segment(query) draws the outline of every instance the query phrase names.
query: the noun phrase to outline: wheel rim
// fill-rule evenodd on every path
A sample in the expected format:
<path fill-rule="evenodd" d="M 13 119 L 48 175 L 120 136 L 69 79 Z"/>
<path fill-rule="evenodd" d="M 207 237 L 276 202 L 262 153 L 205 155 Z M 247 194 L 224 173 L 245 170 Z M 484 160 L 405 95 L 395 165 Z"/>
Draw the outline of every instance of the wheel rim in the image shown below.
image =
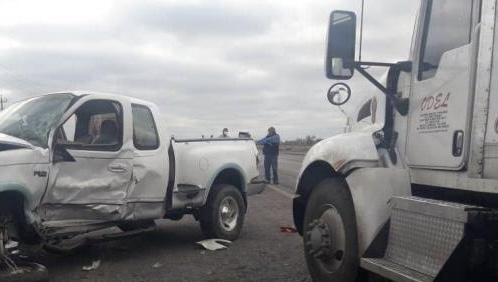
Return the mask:
<path fill-rule="evenodd" d="M 237 203 L 235 199 L 231 196 L 227 196 L 221 201 L 219 211 L 219 218 L 222 228 L 226 231 L 232 231 L 236 228 L 239 215 L 239 208 Z"/>
<path fill-rule="evenodd" d="M 343 220 L 336 208 L 332 205 L 326 205 L 322 207 L 323 212 L 321 216 L 311 222 L 308 226 L 305 237 L 308 256 L 310 256 L 324 272 L 331 273 L 336 272 L 343 264 L 346 251 L 346 239 Z"/>

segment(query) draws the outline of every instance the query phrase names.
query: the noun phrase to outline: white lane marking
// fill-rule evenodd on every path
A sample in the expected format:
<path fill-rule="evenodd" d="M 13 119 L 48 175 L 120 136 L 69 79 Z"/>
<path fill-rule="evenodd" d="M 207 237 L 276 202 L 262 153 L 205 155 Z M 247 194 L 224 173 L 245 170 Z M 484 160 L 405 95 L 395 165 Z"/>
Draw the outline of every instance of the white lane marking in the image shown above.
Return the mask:
<path fill-rule="evenodd" d="M 275 191 L 276 192 L 281 193 L 279 194 L 283 195 L 288 198 L 292 199 L 296 197 L 296 195 L 292 194 L 282 190 L 283 189 L 277 188 L 277 187 L 273 185 L 267 184 L 267 187 Z"/>

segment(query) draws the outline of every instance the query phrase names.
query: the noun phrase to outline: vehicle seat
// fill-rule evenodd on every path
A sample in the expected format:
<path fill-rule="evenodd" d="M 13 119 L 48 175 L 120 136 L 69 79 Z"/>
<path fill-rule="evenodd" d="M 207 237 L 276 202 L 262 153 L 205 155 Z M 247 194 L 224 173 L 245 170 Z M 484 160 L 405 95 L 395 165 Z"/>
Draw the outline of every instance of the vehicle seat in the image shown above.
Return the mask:
<path fill-rule="evenodd" d="M 93 142 L 93 144 L 117 144 L 118 142 L 118 129 L 117 125 L 114 121 L 110 120 L 106 120 L 104 121 L 103 121 L 100 128 L 100 132 L 99 134 Z"/>

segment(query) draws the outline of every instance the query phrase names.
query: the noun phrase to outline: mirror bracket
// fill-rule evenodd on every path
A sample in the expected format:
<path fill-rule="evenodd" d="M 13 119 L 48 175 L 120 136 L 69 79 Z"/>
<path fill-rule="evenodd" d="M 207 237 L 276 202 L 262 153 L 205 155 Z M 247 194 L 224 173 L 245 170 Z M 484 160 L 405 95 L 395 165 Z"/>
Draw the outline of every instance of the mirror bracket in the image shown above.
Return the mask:
<path fill-rule="evenodd" d="M 53 161 L 54 163 L 67 162 L 74 162 L 76 161 L 72 155 L 67 151 L 66 147 L 62 144 L 55 144 L 53 156 Z"/>
<path fill-rule="evenodd" d="M 410 62 L 403 62 L 395 64 L 389 63 L 367 62 L 355 62 L 355 69 L 359 72 L 370 82 L 383 93 L 387 96 L 386 97 L 393 106 L 402 116 L 406 116 L 408 114 L 409 104 L 409 98 L 401 98 L 394 92 L 390 91 L 369 73 L 365 70 L 364 66 L 389 67 L 391 72 L 391 70 L 398 71 L 402 71 L 409 72 L 411 69 L 411 64 L 407 64 Z"/>

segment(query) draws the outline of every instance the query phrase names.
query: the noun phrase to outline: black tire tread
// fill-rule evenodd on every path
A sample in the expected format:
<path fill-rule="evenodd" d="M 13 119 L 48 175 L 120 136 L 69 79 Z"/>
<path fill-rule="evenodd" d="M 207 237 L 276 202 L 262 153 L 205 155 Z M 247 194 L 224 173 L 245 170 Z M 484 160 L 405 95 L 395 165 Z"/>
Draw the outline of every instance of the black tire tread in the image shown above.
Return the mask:
<path fill-rule="evenodd" d="M 303 227 L 305 233 L 308 225 L 312 220 L 317 218 L 317 214 L 320 214 L 320 207 L 326 204 L 332 204 L 336 207 L 342 218 L 345 230 L 346 239 L 346 244 L 345 261 L 337 271 L 333 273 L 325 273 L 315 261 L 315 259 L 308 255 L 305 243 L 305 256 L 309 271 L 312 277 L 315 282 L 335 281 L 346 282 L 352 282 L 356 280 L 359 267 L 358 242 L 357 236 L 356 217 L 352 197 L 344 180 L 340 178 L 326 178 L 314 187 L 308 200 L 306 208 Z M 306 239 L 306 236 L 303 236 L 303 243 Z"/>
<path fill-rule="evenodd" d="M 227 184 L 219 184 L 212 187 L 205 205 L 201 210 L 199 220 L 203 234 L 208 238 L 215 238 L 233 241 L 237 239 L 241 232 L 244 220 L 245 206 L 241 192 L 234 186 Z M 232 195 L 239 205 L 239 218 L 237 226 L 233 231 L 227 232 L 220 227 L 218 216 L 218 206 L 225 195 Z"/>

